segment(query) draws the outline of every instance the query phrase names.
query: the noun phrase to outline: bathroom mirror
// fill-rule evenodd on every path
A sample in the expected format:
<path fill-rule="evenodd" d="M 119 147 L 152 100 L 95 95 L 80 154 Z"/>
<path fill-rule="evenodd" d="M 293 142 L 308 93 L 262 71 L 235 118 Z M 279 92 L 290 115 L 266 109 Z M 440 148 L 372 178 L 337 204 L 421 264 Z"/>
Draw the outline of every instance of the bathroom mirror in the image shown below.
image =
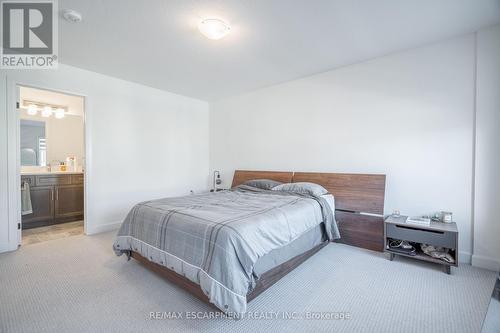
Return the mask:
<path fill-rule="evenodd" d="M 84 160 L 84 98 L 77 96 L 64 94 L 46 90 L 26 87 L 19 87 L 19 105 L 18 112 L 20 128 L 20 155 L 21 173 L 26 172 L 68 171 L 66 163 L 70 165 L 71 171 L 78 171 Z"/>
<path fill-rule="evenodd" d="M 47 155 L 46 144 L 46 123 L 43 121 L 30 120 L 20 119 L 20 132 L 21 166 L 46 166 L 47 163 L 46 159 Z"/>

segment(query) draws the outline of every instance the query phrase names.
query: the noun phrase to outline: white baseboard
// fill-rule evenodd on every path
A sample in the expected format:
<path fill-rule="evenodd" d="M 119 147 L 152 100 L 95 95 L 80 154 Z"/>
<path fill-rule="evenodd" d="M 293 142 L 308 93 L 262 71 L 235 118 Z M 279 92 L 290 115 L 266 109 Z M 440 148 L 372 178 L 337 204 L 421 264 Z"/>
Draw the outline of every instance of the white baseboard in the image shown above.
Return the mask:
<path fill-rule="evenodd" d="M 0 243 L 0 253 L 5 252 L 13 251 L 17 250 L 18 246 L 17 244 L 7 243 Z"/>
<path fill-rule="evenodd" d="M 115 222 L 103 224 L 102 224 L 94 226 L 87 226 L 86 234 L 88 235 L 92 235 L 110 231 L 117 230 L 121 226 L 122 222 L 123 221 L 119 221 Z"/>
<path fill-rule="evenodd" d="M 459 252 L 459 263 L 467 264 L 471 264 L 472 260 L 472 254 L 468 252 L 460 251 Z"/>
<path fill-rule="evenodd" d="M 489 270 L 496 271 L 496 272 L 500 270 L 500 260 L 489 257 L 482 256 L 478 255 L 472 255 L 472 265 L 476 267 L 483 268 Z"/>

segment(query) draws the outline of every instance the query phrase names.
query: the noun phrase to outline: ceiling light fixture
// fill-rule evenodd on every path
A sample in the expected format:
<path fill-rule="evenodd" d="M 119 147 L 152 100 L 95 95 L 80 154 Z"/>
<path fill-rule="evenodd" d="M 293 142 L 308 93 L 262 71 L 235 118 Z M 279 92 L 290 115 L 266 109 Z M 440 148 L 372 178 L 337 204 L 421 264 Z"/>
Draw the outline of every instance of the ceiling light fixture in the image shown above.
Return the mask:
<path fill-rule="evenodd" d="M 28 106 L 27 113 L 28 115 L 32 115 L 33 116 L 37 114 L 38 109 L 37 105 L 33 104 L 29 104 Z"/>
<path fill-rule="evenodd" d="M 42 110 L 41 114 L 43 118 L 44 117 L 50 117 L 52 114 L 52 108 L 49 106 L 45 106 Z"/>
<path fill-rule="evenodd" d="M 63 108 L 59 108 L 55 110 L 55 118 L 60 119 L 64 118 L 65 116 L 65 110 Z"/>
<path fill-rule="evenodd" d="M 219 19 L 212 18 L 208 18 L 201 21 L 198 26 L 199 31 L 206 37 L 213 40 L 217 40 L 222 38 L 226 36 L 230 32 L 230 28 L 229 24 Z"/>

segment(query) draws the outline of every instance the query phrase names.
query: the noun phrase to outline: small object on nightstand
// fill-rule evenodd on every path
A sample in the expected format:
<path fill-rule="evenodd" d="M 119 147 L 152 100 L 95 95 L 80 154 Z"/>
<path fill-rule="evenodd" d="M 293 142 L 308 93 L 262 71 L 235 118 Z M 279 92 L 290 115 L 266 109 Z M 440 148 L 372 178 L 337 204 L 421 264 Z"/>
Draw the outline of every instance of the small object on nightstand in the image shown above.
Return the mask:
<path fill-rule="evenodd" d="M 443 211 L 442 213 L 441 211 L 441 221 L 445 223 L 451 223 L 453 219 L 452 218 L 452 212 L 447 212 Z"/>
<path fill-rule="evenodd" d="M 431 221 L 431 219 L 423 217 L 411 217 L 406 220 L 406 223 L 412 224 L 425 225 L 430 225 Z"/>
<path fill-rule="evenodd" d="M 213 173 L 213 188 L 211 191 L 211 192 L 215 192 L 218 191 L 218 185 L 222 184 L 221 176 L 220 171 L 216 170 Z"/>

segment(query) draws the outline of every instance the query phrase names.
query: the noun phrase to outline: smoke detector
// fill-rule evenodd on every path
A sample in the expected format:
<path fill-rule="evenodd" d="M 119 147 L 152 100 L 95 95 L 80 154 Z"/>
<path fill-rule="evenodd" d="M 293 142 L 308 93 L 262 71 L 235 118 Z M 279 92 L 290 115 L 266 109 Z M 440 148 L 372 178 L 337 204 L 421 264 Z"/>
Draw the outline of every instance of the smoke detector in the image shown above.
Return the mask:
<path fill-rule="evenodd" d="M 65 9 L 64 11 L 63 9 L 63 17 L 69 22 L 73 23 L 77 23 L 82 21 L 82 15 L 76 11 L 74 10 L 69 9 Z"/>

